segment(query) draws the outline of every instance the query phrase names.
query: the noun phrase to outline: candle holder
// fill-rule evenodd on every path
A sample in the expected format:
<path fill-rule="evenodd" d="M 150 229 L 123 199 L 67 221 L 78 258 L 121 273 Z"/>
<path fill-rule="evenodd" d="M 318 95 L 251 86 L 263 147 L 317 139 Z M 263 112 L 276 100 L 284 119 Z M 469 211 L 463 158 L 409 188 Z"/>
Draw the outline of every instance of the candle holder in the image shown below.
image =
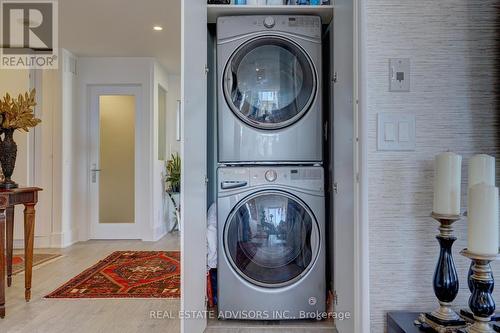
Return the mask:
<path fill-rule="evenodd" d="M 473 291 L 473 283 L 472 276 L 474 272 L 473 271 L 474 261 L 471 261 L 470 267 L 469 267 L 467 279 L 468 283 L 468 287 L 471 294 Z M 470 310 L 466 309 L 461 309 L 460 312 L 460 316 L 466 320 L 466 321 L 470 321 L 473 322 L 474 320 L 474 316 L 472 312 Z M 500 321 L 500 314 L 496 313 L 492 315 L 491 320 L 492 322 L 496 322 Z"/>
<path fill-rule="evenodd" d="M 471 268 L 473 273 L 470 277 L 471 281 L 472 291 L 468 304 L 473 314 L 474 323 L 466 328 L 463 332 L 472 333 L 491 333 L 496 332 L 490 322 L 495 311 L 495 303 L 492 294 L 494 287 L 494 280 L 490 264 L 493 261 L 498 259 L 499 255 L 477 255 L 465 249 L 459 252 L 464 256 L 472 260 Z"/>
<path fill-rule="evenodd" d="M 452 246 L 456 239 L 453 233 L 452 224 L 460 219 L 460 215 L 445 215 L 432 212 L 431 216 L 440 223 L 439 229 L 439 233 L 436 237 L 440 246 L 440 252 L 433 278 L 433 287 L 435 295 L 439 302 L 439 307 L 433 312 L 420 314 L 418 321 L 427 324 L 436 331 L 440 333 L 447 333 L 456 332 L 457 329 L 465 327 L 466 323 L 451 307 L 451 304 L 458 294 L 459 288 L 459 281 L 455 265 L 452 254 Z"/>

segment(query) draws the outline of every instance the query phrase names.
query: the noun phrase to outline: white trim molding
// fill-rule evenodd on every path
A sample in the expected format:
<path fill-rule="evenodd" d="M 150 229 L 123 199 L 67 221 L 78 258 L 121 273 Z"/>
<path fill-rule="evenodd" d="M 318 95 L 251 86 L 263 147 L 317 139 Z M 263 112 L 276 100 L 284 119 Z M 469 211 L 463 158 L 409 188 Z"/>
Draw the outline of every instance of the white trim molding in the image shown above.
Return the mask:
<path fill-rule="evenodd" d="M 181 194 L 180 201 L 182 209 L 181 220 L 181 285 L 181 312 L 186 313 L 203 313 L 206 309 L 206 223 L 207 211 L 206 207 L 207 195 L 206 179 L 207 175 L 207 77 L 206 72 L 207 50 L 207 7 L 206 2 L 198 0 L 182 0 L 181 11 L 181 118 Z M 207 318 L 200 316 L 190 317 L 185 315 L 181 320 L 181 333 L 203 333 L 207 325 Z"/>
<path fill-rule="evenodd" d="M 43 235 L 45 236 L 35 236 L 34 241 L 34 248 L 58 248 L 57 244 L 55 245 L 51 243 L 51 236 L 47 235 Z M 16 249 L 24 249 L 24 239 L 14 239 L 13 244 L 13 248 Z"/>
<path fill-rule="evenodd" d="M 369 228 L 368 205 L 368 155 L 367 151 L 368 139 L 368 118 L 366 105 L 367 101 L 366 86 L 366 31 L 365 0 L 356 0 L 354 4 L 354 79 L 354 110 L 355 114 L 354 121 L 356 139 L 354 143 L 355 173 L 355 188 L 354 244 L 354 270 L 355 288 L 354 292 L 355 298 L 354 305 L 355 333 L 370 333 L 370 308 L 369 255 Z"/>
<path fill-rule="evenodd" d="M 65 232 L 53 232 L 50 236 L 50 247 L 53 248 L 66 248 L 78 242 L 77 237 L 77 229 L 72 229 Z"/>
<path fill-rule="evenodd" d="M 77 237 L 77 229 L 72 229 L 67 232 L 53 232 L 49 235 L 35 236 L 34 244 L 34 248 L 38 249 L 49 248 L 66 248 L 78 242 Z M 13 247 L 16 249 L 24 249 L 24 238 L 18 238 L 13 240 Z"/>

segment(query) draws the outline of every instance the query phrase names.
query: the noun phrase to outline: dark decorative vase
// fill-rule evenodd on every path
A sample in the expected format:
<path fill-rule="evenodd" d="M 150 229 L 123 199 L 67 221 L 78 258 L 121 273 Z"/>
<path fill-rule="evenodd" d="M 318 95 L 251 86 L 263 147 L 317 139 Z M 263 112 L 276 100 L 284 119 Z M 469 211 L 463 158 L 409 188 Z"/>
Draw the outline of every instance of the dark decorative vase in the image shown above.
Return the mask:
<path fill-rule="evenodd" d="M 13 173 L 17 156 L 17 145 L 13 139 L 14 129 L 3 129 L 4 136 L 3 140 L 0 140 L 0 163 L 2 170 L 3 174 L 5 178 L 3 182 L 0 182 L 0 189 L 8 189 L 17 188 L 18 184 L 11 180 L 11 177 Z"/>

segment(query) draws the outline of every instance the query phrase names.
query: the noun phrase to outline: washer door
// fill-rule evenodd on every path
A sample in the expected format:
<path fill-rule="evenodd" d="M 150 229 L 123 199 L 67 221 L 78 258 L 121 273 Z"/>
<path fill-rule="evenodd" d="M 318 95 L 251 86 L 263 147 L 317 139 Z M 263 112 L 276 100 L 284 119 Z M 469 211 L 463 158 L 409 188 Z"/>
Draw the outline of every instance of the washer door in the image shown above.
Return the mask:
<path fill-rule="evenodd" d="M 225 98 L 233 113 L 246 123 L 256 128 L 270 130 L 283 128 L 296 122 L 307 112 L 316 94 L 317 84 L 315 71 L 311 61 L 306 53 L 294 42 L 286 38 L 275 36 L 265 36 L 253 39 L 240 46 L 232 55 L 225 69 L 223 87 Z"/>
<path fill-rule="evenodd" d="M 291 284 L 298 280 L 309 271 L 315 261 L 319 248 L 319 232 L 317 223 L 312 213 L 301 200 L 288 193 L 279 191 L 262 191 L 246 198 L 235 207 L 225 224 L 224 237 L 226 256 L 237 273 L 246 280 L 257 285 L 267 287 L 280 287 Z"/>

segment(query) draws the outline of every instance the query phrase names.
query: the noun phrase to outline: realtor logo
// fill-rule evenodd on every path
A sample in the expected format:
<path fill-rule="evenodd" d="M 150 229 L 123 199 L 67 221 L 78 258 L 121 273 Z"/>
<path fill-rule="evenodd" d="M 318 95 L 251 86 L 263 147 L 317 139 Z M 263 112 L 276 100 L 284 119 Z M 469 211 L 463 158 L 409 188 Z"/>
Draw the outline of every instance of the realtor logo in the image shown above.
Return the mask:
<path fill-rule="evenodd" d="M 58 30 L 57 2 L 49 0 L 41 1 L 24 1 L 0 0 L 0 35 L 1 41 L 0 64 L 0 68 L 7 69 L 55 69 L 58 67 L 57 46 L 58 38 L 57 34 Z"/>

